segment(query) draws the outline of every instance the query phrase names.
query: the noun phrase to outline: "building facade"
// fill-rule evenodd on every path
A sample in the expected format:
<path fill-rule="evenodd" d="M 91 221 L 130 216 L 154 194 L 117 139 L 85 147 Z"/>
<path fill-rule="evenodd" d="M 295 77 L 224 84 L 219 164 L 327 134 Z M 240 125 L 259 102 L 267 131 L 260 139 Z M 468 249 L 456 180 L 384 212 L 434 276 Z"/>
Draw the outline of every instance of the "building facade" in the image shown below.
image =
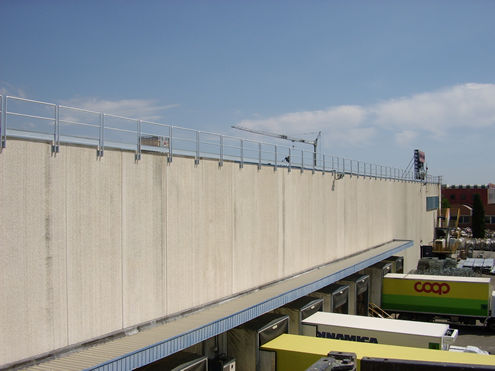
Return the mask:
<path fill-rule="evenodd" d="M 495 184 L 490 183 L 487 185 L 442 185 L 442 200 L 446 199 L 449 202 L 451 210 L 451 219 L 456 220 L 458 211 L 460 209 L 459 227 L 470 227 L 472 222 L 472 211 L 474 195 L 477 194 L 480 196 L 485 212 L 485 220 L 486 228 L 489 229 L 495 230 Z"/>

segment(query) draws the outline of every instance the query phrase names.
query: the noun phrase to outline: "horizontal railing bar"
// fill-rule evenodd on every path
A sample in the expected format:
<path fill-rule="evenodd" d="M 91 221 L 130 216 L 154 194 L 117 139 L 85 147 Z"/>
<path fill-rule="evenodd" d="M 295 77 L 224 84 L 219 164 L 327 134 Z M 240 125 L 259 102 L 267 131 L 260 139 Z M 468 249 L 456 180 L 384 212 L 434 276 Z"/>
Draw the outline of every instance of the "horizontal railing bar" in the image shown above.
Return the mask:
<path fill-rule="evenodd" d="M 147 124 L 160 126 L 165 127 L 173 127 L 172 125 L 168 124 L 163 124 L 150 121 L 142 120 L 142 124 Z"/>
<path fill-rule="evenodd" d="M 65 120 L 59 119 L 59 123 L 64 124 L 66 123 L 69 124 L 80 126 L 101 127 L 100 126 L 100 124 L 95 124 L 83 122 L 76 122 L 68 120 Z"/>
<path fill-rule="evenodd" d="M 175 126 L 171 126 L 173 130 L 174 129 L 181 130 L 195 133 L 199 131 L 195 129 L 186 128 Z"/>
<path fill-rule="evenodd" d="M 104 114 L 105 116 L 105 118 L 116 118 L 125 120 L 132 121 L 135 123 L 139 120 L 122 116 L 120 116 L 112 114 Z"/>
<path fill-rule="evenodd" d="M 146 136 L 153 137 L 158 137 L 170 140 L 170 137 L 165 135 L 158 135 L 155 133 L 141 132 L 141 139 L 147 139 L 145 138 Z"/>
<path fill-rule="evenodd" d="M 98 137 L 93 137 L 82 135 L 71 135 L 70 138 L 76 138 L 90 140 L 98 141 Z M 59 136 L 62 138 L 66 138 L 69 136 L 63 135 Z"/>
<path fill-rule="evenodd" d="M 55 118 L 53 117 L 49 118 L 49 117 L 36 116 L 36 115 L 23 114 L 15 112 L 11 112 L 7 111 L 6 114 L 8 115 L 20 117 L 26 117 L 31 118 L 44 120 L 51 121 L 55 121 Z"/>
<path fill-rule="evenodd" d="M 51 103 L 40 101 L 23 98 L 11 96 L 6 96 L 7 102 L 9 98 L 10 99 L 27 102 L 35 103 L 39 104 L 48 105 L 52 107 L 54 107 L 57 105 L 53 103 Z"/>
<path fill-rule="evenodd" d="M 196 143 L 196 140 L 195 139 L 183 138 L 179 138 L 175 136 L 173 136 L 174 143 L 175 142 L 183 142 Z"/>
<path fill-rule="evenodd" d="M 84 109 L 73 107 L 61 105 L 59 105 L 59 109 L 61 108 L 65 109 L 64 108 L 68 109 L 82 112 L 95 114 L 99 115 L 102 113 L 100 112 L 93 111 L 85 109 Z"/>
<path fill-rule="evenodd" d="M 136 131 L 131 131 L 133 130 L 119 128 L 107 126 L 105 126 L 104 129 L 107 130 L 115 131 L 119 132 L 123 132 L 132 133 L 134 136 L 136 133 Z"/>

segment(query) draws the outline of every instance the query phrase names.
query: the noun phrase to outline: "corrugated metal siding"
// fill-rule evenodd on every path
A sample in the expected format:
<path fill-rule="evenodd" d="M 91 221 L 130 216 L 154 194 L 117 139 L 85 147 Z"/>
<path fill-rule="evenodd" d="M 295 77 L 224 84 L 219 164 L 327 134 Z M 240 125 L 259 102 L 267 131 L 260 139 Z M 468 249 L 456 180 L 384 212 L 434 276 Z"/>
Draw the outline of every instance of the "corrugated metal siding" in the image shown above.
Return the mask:
<path fill-rule="evenodd" d="M 412 246 L 412 240 L 394 240 L 369 249 L 361 253 L 340 261 L 324 265 L 294 277 L 273 284 L 256 291 L 243 295 L 169 322 L 146 329 L 136 334 L 109 341 L 29 368 L 29 370 L 106 370 L 131 370 L 148 364 L 219 334 L 223 333 L 258 316 L 346 277 Z"/>

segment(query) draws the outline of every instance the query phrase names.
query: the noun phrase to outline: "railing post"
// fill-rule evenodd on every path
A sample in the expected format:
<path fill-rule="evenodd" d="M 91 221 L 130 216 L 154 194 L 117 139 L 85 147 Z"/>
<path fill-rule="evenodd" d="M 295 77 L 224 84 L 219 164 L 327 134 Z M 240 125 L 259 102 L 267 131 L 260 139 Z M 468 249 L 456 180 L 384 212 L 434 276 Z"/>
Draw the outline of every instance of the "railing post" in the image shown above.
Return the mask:
<path fill-rule="evenodd" d="M 244 160 L 244 151 L 243 144 L 244 142 L 241 138 L 240 143 L 240 168 L 243 168 Z"/>
<path fill-rule="evenodd" d="M 220 135 L 220 149 L 219 166 L 222 167 L 223 165 L 223 156 L 224 156 L 223 152 L 224 148 L 223 143 L 223 135 Z"/>
<path fill-rule="evenodd" d="M 291 149 L 289 146 L 289 153 L 288 157 L 289 161 L 287 162 L 289 162 L 288 167 L 288 172 L 291 172 L 292 162 Z"/>
<path fill-rule="evenodd" d="M 173 127 L 171 124 L 169 127 L 169 144 L 168 142 L 169 147 L 168 160 L 167 158 L 168 163 L 171 163 L 173 158 L 173 138 L 172 140 L 173 132 Z"/>
<path fill-rule="evenodd" d="M 261 149 L 261 144 L 259 141 L 258 146 L 258 170 L 262 169 L 261 168 L 261 155 L 262 157 L 261 151 L 262 147 Z"/>
<path fill-rule="evenodd" d="M 102 157 L 104 153 L 104 113 L 100 113 L 100 117 L 99 140 L 99 145 L 97 151 L 97 155 L 98 157 Z"/>
<path fill-rule="evenodd" d="M 53 141 L 52 139 L 51 152 L 52 154 L 60 152 L 59 151 L 59 141 L 58 137 L 59 125 L 59 104 L 55 105 L 54 118 Z"/>
<path fill-rule="evenodd" d="M 3 97 L 2 95 L 2 100 L 1 111 L 2 109 L 0 120 L 0 150 L 6 147 L 6 139 L 7 119 L 7 97 L 5 94 Z"/>
<path fill-rule="evenodd" d="M 316 156 L 316 152 L 314 152 L 313 155 L 313 159 L 312 174 L 316 173 L 315 172 L 315 169 L 317 160 Z"/>
<path fill-rule="evenodd" d="M 300 167 L 301 173 L 304 171 L 304 152 L 305 151 L 301 150 L 301 169 Z"/>
<path fill-rule="evenodd" d="M 137 161 L 141 160 L 141 132 L 142 120 L 137 120 L 137 131 L 136 129 L 137 136 L 136 149 L 135 160 Z"/>
<path fill-rule="evenodd" d="M 277 170 L 278 164 L 277 160 L 278 154 L 277 145 L 274 145 L 274 161 L 275 167 L 274 165 L 274 170 Z"/>
<path fill-rule="evenodd" d="M 196 131 L 196 148 L 195 161 L 195 165 L 197 165 L 199 164 L 200 150 L 200 132 L 198 131 Z"/>

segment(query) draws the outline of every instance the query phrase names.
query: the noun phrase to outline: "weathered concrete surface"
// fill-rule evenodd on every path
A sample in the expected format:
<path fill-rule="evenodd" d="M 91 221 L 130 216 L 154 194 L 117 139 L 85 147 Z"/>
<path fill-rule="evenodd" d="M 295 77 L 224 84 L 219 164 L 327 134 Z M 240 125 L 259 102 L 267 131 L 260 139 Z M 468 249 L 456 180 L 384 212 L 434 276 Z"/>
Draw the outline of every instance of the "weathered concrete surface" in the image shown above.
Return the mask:
<path fill-rule="evenodd" d="M 419 245 L 432 239 L 436 211 L 426 211 L 426 196 L 439 195 L 439 186 L 351 176 L 336 181 L 333 175 L 263 167 L 258 170 L 256 166 L 225 162 L 221 168 L 216 161 L 203 160 L 196 166 L 193 159 L 175 157 L 170 165 L 163 155 L 143 154 L 141 161 L 135 163 L 133 153 L 106 149 L 104 158 L 96 159 L 95 149 L 63 145 L 57 157 L 51 157 L 49 144 L 11 140 L 0 156 L 0 323 L 0 366 L 95 338 L 165 316 L 191 309 L 352 254 L 395 238 L 415 240 L 415 246 L 404 253 L 406 270 L 413 268 L 419 255 Z"/>
<path fill-rule="evenodd" d="M 121 152 L 107 151 L 104 158 L 96 159 L 94 149 L 74 147 L 66 147 L 58 157 L 67 157 L 67 170 L 64 180 L 67 195 L 66 208 L 67 217 L 65 221 L 67 238 L 66 244 L 67 264 L 67 278 L 68 344 L 80 342 L 95 337 L 98 333 L 115 331 L 121 328 L 123 323 L 122 312 L 123 295 L 122 284 L 122 167 Z M 25 230 L 29 233 L 31 226 L 27 225 Z"/>
<path fill-rule="evenodd" d="M 219 168 L 216 162 L 202 161 L 197 167 L 192 159 L 174 158 L 172 163 L 167 169 L 167 238 L 166 263 L 167 271 L 166 284 L 168 313 L 178 312 L 230 295 L 232 291 L 233 218 L 232 203 L 232 166 L 226 166 Z"/>
<path fill-rule="evenodd" d="M 267 167 L 259 170 L 254 166 L 246 166 L 240 170 L 236 164 L 229 164 L 233 169 L 233 191 L 234 195 L 233 204 L 234 223 L 233 228 L 234 233 L 233 240 L 233 292 L 239 292 L 275 280 L 282 275 L 284 257 L 282 249 L 283 243 L 282 231 L 284 227 L 281 216 L 283 212 L 282 199 L 283 195 L 282 180 L 283 173 Z"/>
<path fill-rule="evenodd" d="M 158 318 L 166 314 L 166 266 L 165 262 L 166 244 L 166 188 L 166 164 L 160 156 L 144 156 L 139 163 L 134 162 L 133 153 L 123 153 L 122 160 L 122 225 L 121 229 L 122 239 L 122 315 L 124 328 L 147 321 L 151 318 Z"/>
<path fill-rule="evenodd" d="M 12 141 L 9 145 L 9 149 L 0 154 L 0 347 L 0 365 L 68 344 L 67 329 L 66 229 L 66 192 L 64 178 L 67 158 L 60 158 L 53 162 L 50 156 L 50 148 L 46 144 Z"/>

